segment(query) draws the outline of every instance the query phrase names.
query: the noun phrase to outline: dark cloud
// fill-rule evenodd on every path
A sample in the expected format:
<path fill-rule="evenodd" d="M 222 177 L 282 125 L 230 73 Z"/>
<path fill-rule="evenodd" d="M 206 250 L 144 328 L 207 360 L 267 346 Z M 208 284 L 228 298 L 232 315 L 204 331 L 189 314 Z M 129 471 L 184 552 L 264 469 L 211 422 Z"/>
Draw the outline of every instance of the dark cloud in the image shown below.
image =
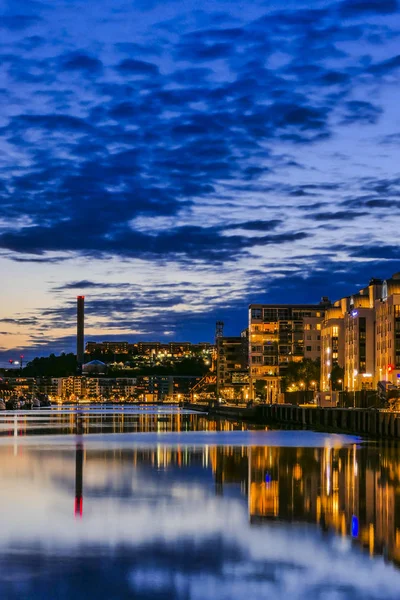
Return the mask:
<path fill-rule="evenodd" d="M 250 248 L 283 244 L 309 238 L 310 234 L 303 231 L 271 234 L 264 236 L 248 237 L 237 235 L 223 235 L 221 227 L 182 226 L 159 234 L 145 234 L 120 225 L 114 234 L 103 235 L 107 230 L 106 215 L 104 220 L 93 221 L 91 230 L 82 238 L 81 227 L 77 227 L 76 221 L 70 224 L 61 222 L 48 227 L 28 227 L 17 232 L 0 234 L 0 247 L 16 252 L 42 254 L 46 251 L 80 251 L 88 255 L 100 257 L 104 254 L 114 254 L 142 258 L 161 258 L 165 256 L 202 261 L 208 263 L 238 260 Z M 248 229 L 265 231 L 269 229 L 259 223 L 250 222 Z M 273 228 L 278 224 L 272 224 Z"/>
<path fill-rule="evenodd" d="M 398 209 L 399 185 L 395 172 L 395 135 L 383 141 L 381 128 L 386 107 L 395 115 L 395 102 L 383 87 L 394 81 L 400 63 L 394 49 L 398 38 L 393 12 L 398 3 L 387 1 L 312 2 L 302 8 L 294 3 L 272 7 L 256 0 L 243 11 L 234 3 L 199 8 L 190 2 L 184 12 L 174 3 L 149 2 L 140 4 L 149 14 L 138 13 L 134 2 L 117 7 L 101 0 L 91 12 L 85 3 L 64 1 L 60 21 L 57 0 L 48 8 L 23 1 L 9 4 L 3 31 L 8 42 L 2 45 L 2 100 L 0 184 L 0 246 L 3 254 L 18 262 L 51 263 L 78 257 L 149 260 L 155 270 L 179 263 L 181 267 L 230 269 L 239 259 L 243 272 L 240 304 L 263 293 L 259 278 L 246 273 L 259 267 L 273 248 L 274 275 L 289 274 L 280 245 L 287 244 L 292 265 L 296 264 L 298 295 L 309 294 L 310 270 L 324 268 L 317 256 L 340 251 L 340 240 L 351 224 L 354 243 L 361 245 L 364 231 L 357 217 L 384 217 Z M 57 285 L 67 293 L 84 286 L 96 296 L 116 290 L 116 295 L 133 292 L 124 284 L 98 283 L 82 271 L 81 280 Z M 164 310 L 190 294 L 181 290 L 154 297 L 164 326 L 181 332 L 179 320 Z M 204 290 L 206 318 L 215 318 L 214 303 L 222 291 Z M 382 227 L 376 228 L 370 251 L 384 238 L 389 261 L 394 255 Z M 202 333 L 205 324 L 197 315 L 194 321 L 182 320 L 182 326 Z M 227 298 L 225 309 L 239 319 L 241 307 Z M 379 144 L 381 177 L 374 177 L 376 140 Z M 130 311 L 128 299 L 118 314 L 126 326 L 123 310 Z M 348 124 L 354 124 L 349 143 L 345 142 Z M 136 18 L 141 35 L 130 30 Z M 276 298 L 282 297 L 282 279 L 276 289 Z M 332 289 L 326 276 L 319 285 Z M 379 257 L 369 263 L 371 269 L 378 267 Z M 312 230 L 302 230 L 305 217 Z M 85 22 L 85 37 L 77 24 Z M 341 273 L 352 268 L 341 263 Z M 264 266 L 271 278 L 271 264 Z M 141 300 L 151 306 L 150 297 Z"/>
<path fill-rule="evenodd" d="M 52 289 L 59 291 L 66 291 L 78 289 L 105 289 L 109 288 L 116 289 L 123 289 L 136 287 L 131 284 L 125 283 L 108 283 L 96 282 L 88 280 L 83 280 L 79 281 L 76 281 L 65 283 Z"/>
<path fill-rule="evenodd" d="M 390 58 L 373 64 L 368 67 L 367 72 L 376 75 L 385 75 L 392 72 L 400 67 L 400 54 Z"/>
<path fill-rule="evenodd" d="M 338 211 L 336 212 L 322 212 L 311 215 L 309 215 L 309 219 L 310 218 L 317 221 L 351 221 L 358 218 L 358 217 L 368 215 L 368 212 L 364 212 L 358 211 L 360 212 L 344 211 Z"/>
<path fill-rule="evenodd" d="M 221 43 L 203 44 L 200 42 L 192 43 L 182 43 L 177 50 L 177 58 L 184 61 L 193 60 L 203 62 L 216 60 L 230 57 L 234 50 L 234 45 L 230 43 L 220 42 Z"/>
<path fill-rule="evenodd" d="M 345 107 L 345 114 L 343 118 L 343 123 L 346 124 L 358 123 L 371 124 L 375 124 L 383 112 L 381 108 L 374 105 L 369 102 L 363 101 L 353 101 L 355 100 L 346 102 Z"/>
<path fill-rule="evenodd" d="M 82 52 L 74 52 L 76 53 L 71 53 L 62 57 L 61 62 L 61 68 L 65 71 L 82 71 L 87 74 L 91 73 L 96 74 L 101 73 L 103 69 L 102 62 L 98 58 L 94 57 Z"/>
<path fill-rule="evenodd" d="M 155 64 L 148 62 L 140 60 L 129 58 L 122 61 L 116 66 L 116 70 L 120 73 L 124 75 L 158 75 L 158 68 Z"/>
<path fill-rule="evenodd" d="M 4 318 L 0 319 L 0 323 L 10 324 L 15 325 L 35 325 L 38 321 L 36 317 L 21 317 L 19 318 Z"/>
<path fill-rule="evenodd" d="M 351 256 L 359 258 L 376 259 L 391 260 L 400 261 L 400 247 L 387 244 L 365 244 L 351 250 Z"/>
<path fill-rule="evenodd" d="M 397 0 L 346 0 L 340 3 L 339 8 L 340 12 L 343 17 L 362 17 L 366 14 L 390 14 L 399 10 L 399 5 Z"/>
<path fill-rule="evenodd" d="M 11 15 L 6 15 L 2 14 L 0 18 L 0 28 L 6 29 L 17 32 L 21 31 L 40 23 L 41 19 L 38 15 L 19 14 Z"/>
<path fill-rule="evenodd" d="M 232 225 L 225 227 L 228 229 L 242 229 L 250 231 L 270 231 L 274 229 L 283 222 L 279 220 L 263 221 L 257 220 L 255 221 L 249 221 Z"/>

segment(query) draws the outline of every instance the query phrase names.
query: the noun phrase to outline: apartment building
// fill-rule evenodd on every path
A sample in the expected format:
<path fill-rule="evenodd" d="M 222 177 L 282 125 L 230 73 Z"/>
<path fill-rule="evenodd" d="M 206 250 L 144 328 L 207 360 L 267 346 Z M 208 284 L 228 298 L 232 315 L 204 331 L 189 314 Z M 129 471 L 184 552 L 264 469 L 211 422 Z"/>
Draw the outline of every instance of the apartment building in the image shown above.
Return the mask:
<path fill-rule="evenodd" d="M 281 390 L 281 385 L 288 363 L 292 361 L 300 361 L 306 358 L 316 359 L 320 356 L 321 348 L 320 342 L 321 328 L 325 313 L 330 305 L 329 299 L 324 297 L 318 305 L 313 304 L 293 305 L 281 304 L 277 305 L 253 304 L 249 305 L 249 357 L 251 397 L 255 396 L 254 385 L 257 380 L 265 380 L 266 396 L 270 402 L 276 401 Z"/>
<path fill-rule="evenodd" d="M 382 289 L 382 280 L 372 279 L 367 287 L 361 290 L 350 298 L 350 307 L 344 318 L 345 332 L 345 388 L 351 391 L 359 391 L 363 389 L 370 389 L 375 388 L 375 302 L 381 297 Z"/>
<path fill-rule="evenodd" d="M 217 338 L 217 342 L 216 351 L 217 359 L 216 363 L 217 367 L 217 394 L 232 400 L 239 399 L 239 395 L 241 400 L 248 398 L 248 341 L 246 335 L 235 337 L 222 336 Z"/>
<path fill-rule="evenodd" d="M 376 339 L 375 382 L 382 381 L 386 381 L 398 386 L 400 385 L 400 273 L 397 273 L 389 279 L 383 282 L 381 298 L 375 300 Z"/>
<path fill-rule="evenodd" d="M 342 389 L 348 391 L 357 391 L 375 387 L 375 303 L 381 297 L 382 287 L 382 281 L 378 279 L 371 279 L 369 285 L 351 296 L 343 298 L 335 302 L 331 308 L 327 310 L 322 326 L 321 337 L 321 381 L 320 386 L 322 391 L 330 391 L 332 387 L 331 380 L 332 371 L 336 365 L 344 369 L 344 377 L 342 381 Z"/>

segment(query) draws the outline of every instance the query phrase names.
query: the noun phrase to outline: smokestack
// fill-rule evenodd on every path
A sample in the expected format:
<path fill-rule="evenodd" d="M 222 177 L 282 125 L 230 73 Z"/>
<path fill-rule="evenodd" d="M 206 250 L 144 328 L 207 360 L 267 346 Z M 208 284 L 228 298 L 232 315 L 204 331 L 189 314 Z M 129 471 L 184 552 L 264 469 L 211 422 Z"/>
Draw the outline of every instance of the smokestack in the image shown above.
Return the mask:
<path fill-rule="evenodd" d="M 81 373 L 84 360 L 84 296 L 78 296 L 77 299 L 77 358 L 78 372 Z"/>

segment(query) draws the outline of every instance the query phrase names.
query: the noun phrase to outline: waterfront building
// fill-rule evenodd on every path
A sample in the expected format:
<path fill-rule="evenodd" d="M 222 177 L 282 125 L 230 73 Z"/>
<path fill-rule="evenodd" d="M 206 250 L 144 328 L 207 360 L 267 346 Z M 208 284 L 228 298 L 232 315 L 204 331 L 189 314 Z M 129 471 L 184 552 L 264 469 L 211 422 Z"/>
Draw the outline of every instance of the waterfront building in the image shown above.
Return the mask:
<path fill-rule="evenodd" d="M 137 382 L 137 378 L 97 378 L 97 384 L 100 397 L 104 399 L 131 399 L 135 396 Z"/>
<path fill-rule="evenodd" d="M 267 401 L 273 402 L 278 400 L 279 394 L 282 390 L 281 385 L 288 363 L 292 361 L 300 361 L 306 358 L 318 358 L 319 354 L 320 330 L 324 315 L 330 304 L 328 298 L 324 297 L 319 305 L 309 304 L 294 305 L 284 304 L 275 305 L 261 304 L 250 304 L 249 309 L 249 343 L 250 397 L 255 397 L 255 383 L 259 380 L 265 382 L 266 395 Z"/>
<path fill-rule="evenodd" d="M 357 391 L 374 388 L 375 372 L 375 301 L 381 297 L 382 281 L 374 278 L 366 288 L 351 296 L 349 303 L 349 308 L 344 317 L 345 356 L 344 369 L 344 388 L 350 391 Z"/>
<path fill-rule="evenodd" d="M 248 341 L 246 335 L 238 337 L 230 337 L 224 336 L 216 338 L 216 352 L 217 358 L 216 363 L 217 367 L 216 371 L 217 377 L 217 396 L 221 396 L 230 400 L 244 400 L 249 397 L 249 393 L 248 386 L 249 382 L 248 367 Z"/>
<path fill-rule="evenodd" d="M 400 386 L 400 273 L 397 273 L 389 279 L 383 282 L 381 297 L 375 301 L 376 335 L 376 369 L 375 382 L 382 381 L 386 381 L 394 385 Z"/>
<path fill-rule="evenodd" d="M 165 376 L 159 375 L 151 375 L 147 376 L 138 376 L 137 383 L 136 394 L 139 400 L 152 402 L 175 401 L 182 401 L 190 399 L 192 388 L 201 380 L 201 376 L 183 376 L 169 375 Z"/>
<path fill-rule="evenodd" d="M 344 317 L 349 307 L 349 298 L 344 298 L 336 302 L 326 310 L 321 329 L 321 377 L 320 388 L 323 392 L 331 390 L 331 377 L 332 371 L 336 365 L 344 369 L 345 354 Z"/>
<path fill-rule="evenodd" d="M 58 388 L 59 392 L 59 397 L 63 399 L 72 399 L 95 398 L 99 396 L 99 391 L 98 378 L 94 378 L 81 376 L 72 376 L 68 377 L 59 378 L 59 384 Z"/>
<path fill-rule="evenodd" d="M 382 281 L 378 279 L 371 279 L 369 285 L 351 296 L 345 297 L 337 301 L 326 311 L 321 332 L 321 391 L 332 392 L 332 373 L 336 365 L 344 370 L 344 375 L 341 381 L 341 388 L 346 391 L 359 391 L 376 387 L 377 381 L 375 365 L 376 361 L 376 304 L 381 305 Z"/>

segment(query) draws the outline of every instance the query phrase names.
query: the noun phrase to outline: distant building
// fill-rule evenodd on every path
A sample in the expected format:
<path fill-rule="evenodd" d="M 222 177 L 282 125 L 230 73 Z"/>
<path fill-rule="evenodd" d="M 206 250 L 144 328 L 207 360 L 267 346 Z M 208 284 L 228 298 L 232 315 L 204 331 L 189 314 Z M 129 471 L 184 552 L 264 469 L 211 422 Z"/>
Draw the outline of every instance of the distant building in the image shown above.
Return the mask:
<path fill-rule="evenodd" d="M 107 341 L 99 342 L 87 341 L 85 348 L 85 353 L 91 354 L 96 352 L 101 353 L 124 354 L 128 354 L 129 350 L 129 343 L 126 341 Z"/>
<path fill-rule="evenodd" d="M 107 366 L 104 362 L 97 360 L 93 360 L 83 365 L 83 373 L 86 374 L 104 374 L 107 370 Z"/>
<path fill-rule="evenodd" d="M 160 354 L 173 357 L 183 357 L 204 352 L 211 352 L 214 346 L 211 343 L 205 342 L 194 344 L 187 342 L 168 342 L 166 343 L 158 341 L 140 341 L 136 343 L 129 343 L 126 341 L 105 341 L 101 342 L 87 341 L 85 351 L 88 354 L 127 354 L 152 357 Z"/>

